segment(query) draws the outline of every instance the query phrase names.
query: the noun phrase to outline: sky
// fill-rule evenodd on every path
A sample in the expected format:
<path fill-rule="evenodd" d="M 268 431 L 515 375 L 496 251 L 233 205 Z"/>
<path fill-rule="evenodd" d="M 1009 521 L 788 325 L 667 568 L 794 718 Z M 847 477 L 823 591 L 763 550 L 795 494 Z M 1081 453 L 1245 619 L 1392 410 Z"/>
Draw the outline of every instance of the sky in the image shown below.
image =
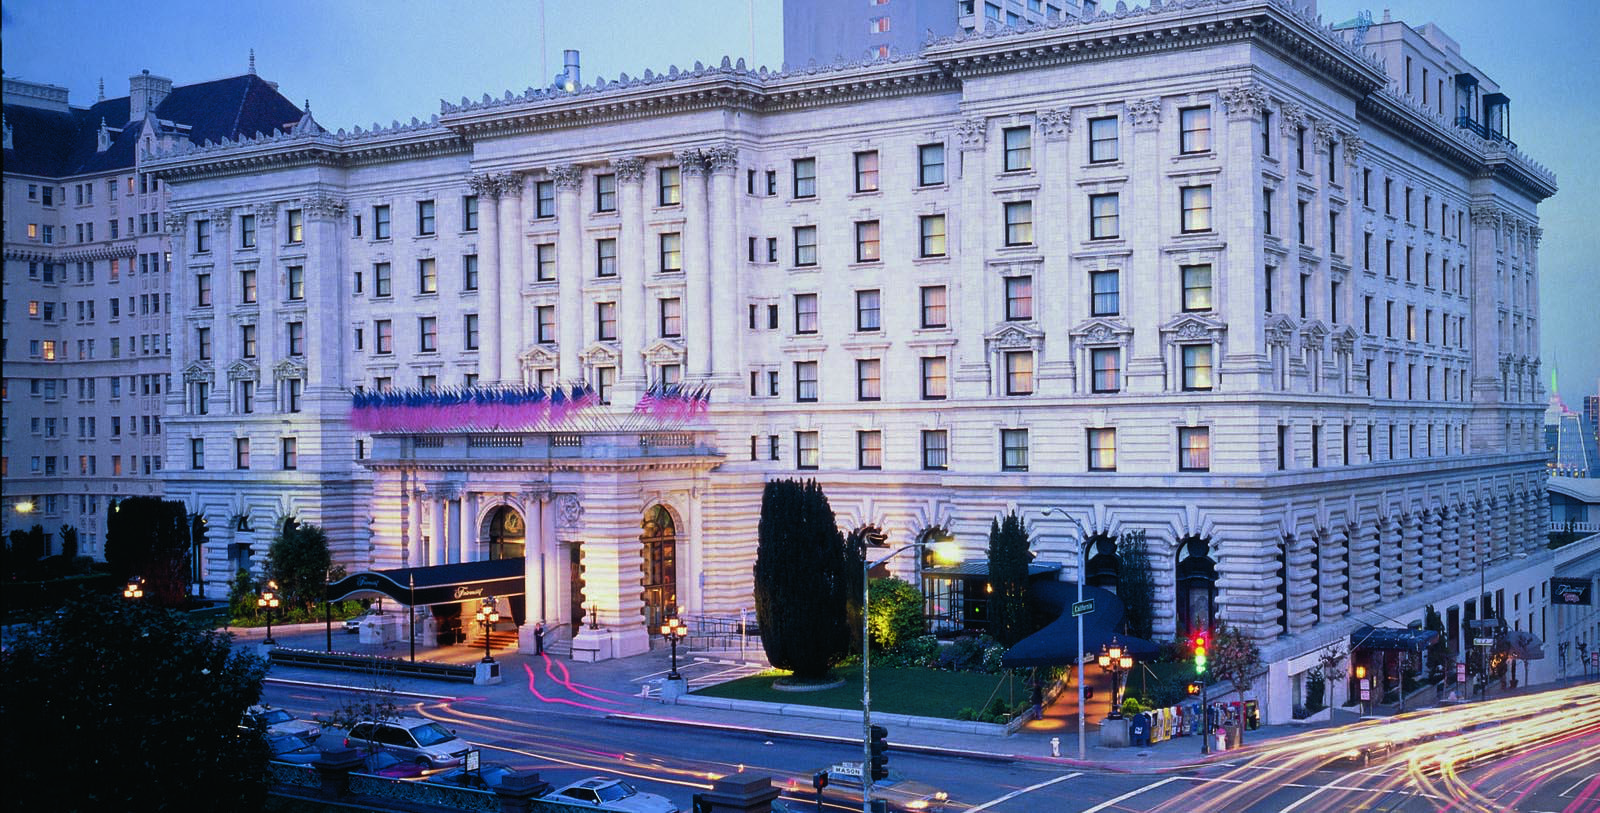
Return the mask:
<path fill-rule="evenodd" d="M 464 2 L 321 0 L 169 0 L 147 3 L 101 0 L 6 0 L 0 15 L 0 62 L 6 76 L 68 86 L 73 104 L 92 104 L 102 77 L 109 97 L 127 95 L 127 77 L 144 69 L 186 84 L 244 73 L 253 47 L 258 71 L 298 105 L 309 101 L 319 122 L 333 129 L 430 117 L 439 111 L 439 102 L 545 85 L 560 68 L 563 48 L 580 49 L 584 80 L 717 62 L 725 55 L 776 68 L 782 63 L 781 0 L 475 0 Z M 1466 58 L 1496 81 L 1512 99 L 1512 137 L 1524 152 L 1556 173 L 1561 190 L 1538 208 L 1544 234 L 1540 256 L 1543 371 L 1559 368 L 1563 399 L 1576 406 L 1600 381 L 1600 232 L 1584 213 L 1600 210 L 1600 172 L 1593 171 L 1592 143 L 1600 131 L 1600 95 L 1589 92 L 1600 68 L 1592 33 L 1600 28 L 1600 5 L 1581 0 L 1511 3 L 1478 0 L 1392 0 L 1391 14 L 1416 26 L 1432 20 L 1459 43 Z M 1348 20 L 1364 9 L 1380 20 L 1385 7 L 1348 0 L 1320 0 L 1319 9 L 1328 22 Z"/>

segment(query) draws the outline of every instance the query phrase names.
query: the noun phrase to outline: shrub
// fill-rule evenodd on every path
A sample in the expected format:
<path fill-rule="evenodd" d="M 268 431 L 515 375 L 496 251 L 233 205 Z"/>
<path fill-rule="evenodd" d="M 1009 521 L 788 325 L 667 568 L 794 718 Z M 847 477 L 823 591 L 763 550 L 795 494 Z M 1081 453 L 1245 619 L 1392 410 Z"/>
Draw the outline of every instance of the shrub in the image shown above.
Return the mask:
<path fill-rule="evenodd" d="M 920 591 L 904 580 L 897 578 L 887 578 L 874 581 L 869 585 L 869 628 L 875 643 L 886 650 L 892 650 L 903 642 L 923 634 L 925 630 L 923 618 L 923 597 Z"/>
<path fill-rule="evenodd" d="M 1007 649 L 1003 646 L 998 644 L 984 648 L 982 659 L 982 671 L 993 674 L 1003 670 L 1003 659 Z"/>
<path fill-rule="evenodd" d="M 1146 710 L 1141 704 L 1138 699 L 1129 697 L 1124 699 L 1121 709 L 1122 716 L 1131 716 Z"/>

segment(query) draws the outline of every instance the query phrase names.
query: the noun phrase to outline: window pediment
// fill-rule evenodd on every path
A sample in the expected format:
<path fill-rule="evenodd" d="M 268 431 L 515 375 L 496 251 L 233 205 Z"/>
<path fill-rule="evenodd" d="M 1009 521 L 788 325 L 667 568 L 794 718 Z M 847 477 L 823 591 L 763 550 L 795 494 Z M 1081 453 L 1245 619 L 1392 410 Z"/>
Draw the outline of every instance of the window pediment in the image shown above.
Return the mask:
<path fill-rule="evenodd" d="M 990 329 L 984 336 L 985 344 L 992 349 L 1041 349 L 1044 339 L 1044 332 L 1036 326 L 1030 323 L 1007 322 Z"/>
<path fill-rule="evenodd" d="M 519 364 L 525 370 L 556 366 L 559 359 L 557 348 L 550 345 L 534 345 L 519 356 Z"/>
<path fill-rule="evenodd" d="M 1346 326 L 1335 333 L 1333 337 L 1333 343 L 1336 351 L 1340 353 L 1349 353 L 1353 352 L 1358 335 L 1350 326 Z"/>
<path fill-rule="evenodd" d="M 185 383 L 211 383 L 214 379 L 214 370 L 208 365 L 197 361 L 184 368 L 183 379 Z"/>
<path fill-rule="evenodd" d="M 259 381 L 259 370 L 256 364 L 250 361 L 241 359 L 235 361 L 228 366 L 226 372 L 229 381 Z"/>
<path fill-rule="evenodd" d="M 1218 341 L 1226 330 L 1226 324 L 1220 320 L 1198 314 L 1183 314 L 1160 327 L 1160 331 L 1166 341 L 1184 343 L 1207 341 Z"/>
<path fill-rule="evenodd" d="M 1105 318 L 1093 318 L 1080 324 L 1069 332 L 1069 336 L 1086 345 L 1127 345 L 1131 339 L 1132 328 L 1116 320 Z"/>
<path fill-rule="evenodd" d="M 649 364 L 683 364 L 685 355 L 685 349 L 682 342 L 665 338 L 657 340 L 646 347 L 643 354 Z"/>
<path fill-rule="evenodd" d="M 1273 314 L 1266 319 L 1265 330 L 1265 335 L 1268 344 L 1281 346 L 1289 343 L 1297 331 L 1294 321 L 1285 315 L 1281 314 Z"/>
<path fill-rule="evenodd" d="M 616 365 L 618 358 L 618 351 L 613 347 L 604 343 L 594 343 L 580 353 L 580 361 L 586 365 L 599 366 Z"/>
<path fill-rule="evenodd" d="M 276 364 L 273 369 L 274 376 L 277 380 L 302 379 L 306 378 L 306 368 L 303 363 L 290 359 L 286 359 Z"/>

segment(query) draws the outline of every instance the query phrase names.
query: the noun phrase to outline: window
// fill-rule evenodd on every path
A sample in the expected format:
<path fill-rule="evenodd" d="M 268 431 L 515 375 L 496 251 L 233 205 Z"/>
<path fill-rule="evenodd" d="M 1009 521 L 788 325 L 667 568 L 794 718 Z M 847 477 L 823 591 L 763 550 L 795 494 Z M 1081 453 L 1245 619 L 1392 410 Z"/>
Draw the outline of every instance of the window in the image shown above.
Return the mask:
<path fill-rule="evenodd" d="M 535 198 L 535 216 L 540 219 L 555 217 L 555 186 L 553 180 L 544 180 L 534 182 Z"/>
<path fill-rule="evenodd" d="M 925 400 L 944 400 L 948 394 L 947 358 L 944 356 L 921 357 L 921 397 Z"/>
<path fill-rule="evenodd" d="M 1034 363 L 1032 351 L 1009 351 L 1004 354 L 1004 361 L 1006 381 L 1006 396 L 1029 395 L 1033 393 L 1034 385 L 1033 377 Z"/>
<path fill-rule="evenodd" d="M 774 263 L 778 262 L 778 238 L 769 236 L 766 240 L 766 261 L 770 263 Z"/>
<path fill-rule="evenodd" d="M 1012 246 L 1029 245 L 1033 243 L 1033 232 L 1032 201 L 1014 201 L 1004 203 L 1005 230 L 1005 245 Z"/>
<path fill-rule="evenodd" d="M 616 368 L 611 366 L 595 367 L 596 387 L 596 394 L 600 404 L 610 405 L 612 397 L 612 393 L 615 384 Z"/>
<path fill-rule="evenodd" d="M 478 223 L 479 213 L 479 197 L 475 195 L 467 195 L 462 197 L 462 227 L 464 231 L 477 231 L 479 227 Z"/>
<path fill-rule="evenodd" d="M 859 193 L 876 192 L 880 189 L 879 160 L 878 151 L 864 151 L 854 153 L 855 192 Z"/>
<path fill-rule="evenodd" d="M 857 359 L 858 401 L 876 401 L 881 400 L 881 359 Z"/>
<path fill-rule="evenodd" d="M 286 268 L 286 298 L 290 301 L 299 301 L 305 299 L 305 282 L 304 267 L 299 265 L 291 265 Z"/>
<path fill-rule="evenodd" d="M 1183 233 L 1190 233 L 1210 231 L 1212 227 L 1211 218 L 1212 207 L 1211 186 L 1185 187 L 1181 189 L 1181 228 Z"/>
<path fill-rule="evenodd" d="M 816 402 L 818 398 L 818 363 L 814 361 L 794 362 L 795 380 L 795 393 L 797 402 Z"/>
<path fill-rule="evenodd" d="M 258 352 L 257 341 L 257 327 L 254 325 L 243 325 L 240 327 L 241 349 L 241 357 L 248 359 L 255 358 Z"/>
<path fill-rule="evenodd" d="M 535 307 L 536 341 L 540 344 L 551 344 L 555 342 L 555 305 L 541 305 Z"/>
<path fill-rule="evenodd" d="M 1087 447 L 1088 469 L 1092 471 L 1114 471 L 1116 467 L 1116 430 L 1112 428 L 1089 428 L 1087 432 Z"/>
<path fill-rule="evenodd" d="M 1208 106 L 1180 109 L 1180 152 L 1184 154 L 1204 153 L 1211 150 L 1211 110 Z"/>
<path fill-rule="evenodd" d="M 878 430 L 857 431 L 858 468 L 862 470 L 878 470 L 882 468 L 882 433 Z"/>
<path fill-rule="evenodd" d="M 256 229 L 255 216 L 252 214 L 240 215 L 240 246 L 243 248 L 254 248 L 256 245 Z"/>
<path fill-rule="evenodd" d="M 616 174 L 607 173 L 595 175 L 595 211 L 598 213 L 615 212 L 617 207 L 617 197 Z"/>
<path fill-rule="evenodd" d="M 1297 207 L 1297 220 L 1298 240 L 1301 245 L 1309 245 L 1307 219 L 1309 202 L 1303 200 L 1298 202 Z"/>
<path fill-rule="evenodd" d="M 596 304 L 597 341 L 615 341 L 617 337 L 617 311 L 615 302 L 600 302 Z"/>
<path fill-rule="evenodd" d="M 198 220 L 195 224 L 195 252 L 200 253 L 210 252 L 211 248 L 211 224 L 209 220 Z M 46 226 L 46 243 L 53 242 L 50 238 L 50 227 Z"/>
<path fill-rule="evenodd" d="M 1207 311 L 1212 309 L 1212 267 L 1208 264 L 1200 265 L 1182 266 L 1180 270 L 1182 282 L 1182 308 L 1183 312 Z"/>
<path fill-rule="evenodd" d="M 478 255 L 474 254 L 462 256 L 462 291 L 476 291 L 479 287 L 479 278 Z"/>
<path fill-rule="evenodd" d="M 432 199 L 417 202 L 417 234 L 423 236 L 434 235 L 436 230 L 436 222 L 435 203 Z"/>
<path fill-rule="evenodd" d="M 921 310 L 920 324 L 922 328 L 943 328 L 948 326 L 947 305 L 947 287 L 941 286 L 923 286 L 920 290 Z"/>
<path fill-rule="evenodd" d="M 659 235 L 659 265 L 661 273 L 676 273 L 682 271 L 682 248 L 681 233 L 673 232 Z"/>
<path fill-rule="evenodd" d="M 596 275 L 601 278 L 616 277 L 617 271 L 616 238 L 604 238 L 596 241 Z"/>
<path fill-rule="evenodd" d="M 879 220 L 856 222 L 856 262 L 860 263 L 881 261 L 880 229 Z"/>
<path fill-rule="evenodd" d="M 815 266 L 817 262 L 817 230 L 815 226 L 796 226 L 794 230 L 794 262 L 796 266 Z"/>
<path fill-rule="evenodd" d="M 1119 198 L 1117 193 L 1090 195 L 1090 235 L 1091 239 L 1112 239 L 1119 237 Z"/>
<path fill-rule="evenodd" d="M 923 430 L 921 434 L 922 466 L 923 470 L 946 470 L 948 466 L 948 430 Z"/>
<path fill-rule="evenodd" d="M 300 379 L 296 378 L 292 378 L 285 381 L 287 388 L 287 411 L 291 413 L 297 413 L 301 411 L 301 401 L 304 382 Z"/>
<path fill-rule="evenodd" d="M 1272 156 L 1272 143 L 1273 139 L 1272 126 L 1272 113 L 1269 111 L 1263 111 L 1261 117 L 1261 126 L 1262 154 L 1268 157 Z"/>
<path fill-rule="evenodd" d="M 1328 249 L 1330 253 L 1340 253 L 1338 242 L 1338 218 L 1339 216 L 1337 212 L 1329 212 Z"/>
<path fill-rule="evenodd" d="M 195 294 L 197 307 L 208 307 L 212 305 L 211 286 L 211 274 L 198 274 L 195 279 Z M 130 314 L 132 309 L 131 300 L 130 296 Z"/>
<path fill-rule="evenodd" d="M 1000 429 L 1002 471 L 1028 471 L 1029 464 L 1028 455 L 1028 429 Z"/>
<path fill-rule="evenodd" d="M 393 329 L 391 320 L 376 320 L 374 324 L 375 352 L 379 355 L 388 355 L 393 353 Z"/>
<path fill-rule="evenodd" d="M 1297 165 L 1298 169 L 1302 171 L 1306 171 L 1306 147 L 1307 127 L 1301 126 L 1296 129 L 1296 143 Z"/>
<path fill-rule="evenodd" d="M 1179 462 L 1179 471 L 1200 472 L 1209 471 L 1209 427 L 1179 427 L 1178 432 Z"/>
<path fill-rule="evenodd" d="M 211 357 L 211 328 L 201 328 L 196 329 L 197 357 L 201 360 L 209 360 Z"/>
<path fill-rule="evenodd" d="M 191 438 L 189 443 L 190 449 L 190 464 L 192 469 L 197 470 L 202 470 L 205 468 L 204 461 L 204 440 L 201 438 Z"/>
<path fill-rule="evenodd" d="M 240 301 L 245 305 L 257 302 L 257 269 L 240 269 Z"/>
<path fill-rule="evenodd" d="M 818 329 L 817 295 L 812 293 L 794 295 L 795 319 L 795 333 L 800 334 L 815 334 Z"/>
<path fill-rule="evenodd" d="M 660 337 L 679 337 L 682 333 L 681 299 L 675 297 L 659 299 L 659 323 Z"/>
<path fill-rule="evenodd" d="M 947 252 L 946 229 L 945 214 L 919 216 L 920 247 L 919 256 L 924 258 L 945 256 Z"/>
<path fill-rule="evenodd" d="M 792 166 L 793 198 L 811 198 L 816 196 L 816 158 L 811 158 L 793 159 Z"/>
<path fill-rule="evenodd" d="M 382 298 L 392 296 L 392 268 L 390 263 L 383 262 L 374 264 L 374 296 Z"/>
<path fill-rule="evenodd" d="M 1120 368 L 1121 352 L 1120 348 L 1093 348 L 1090 353 L 1092 371 L 1091 390 L 1096 393 L 1112 393 L 1120 391 Z"/>
<path fill-rule="evenodd" d="M 305 327 L 303 322 L 294 321 L 287 323 L 288 355 L 292 357 L 304 356 L 305 348 Z"/>
<path fill-rule="evenodd" d="M 1269 236 L 1273 234 L 1273 203 L 1274 193 L 1272 189 L 1263 189 L 1262 199 L 1263 201 L 1263 215 L 1264 233 Z"/>
<path fill-rule="evenodd" d="M 1024 321 L 1033 319 L 1032 275 L 1027 275 L 1005 278 L 1005 320 L 1010 321 Z"/>
<path fill-rule="evenodd" d="M 245 470 L 250 468 L 250 442 L 249 438 L 235 438 L 235 468 L 241 470 Z"/>
<path fill-rule="evenodd" d="M 918 178 L 920 186 L 928 186 L 945 184 L 945 148 L 943 144 L 925 144 L 918 147 L 919 174 Z"/>
<path fill-rule="evenodd" d="M 681 203 L 681 167 L 674 166 L 661 168 L 658 172 L 658 205 L 663 206 L 677 205 Z"/>
<path fill-rule="evenodd" d="M 298 458 L 297 451 L 297 442 L 296 438 L 282 438 L 280 443 L 281 453 L 281 467 L 285 470 L 293 470 L 297 469 Z"/>
<path fill-rule="evenodd" d="M 800 431 L 795 433 L 796 457 L 797 468 L 811 470 L 817 469 L 819 464 L 819 436 L 817 431 Z"/>
<path fill-rule="evenodd" d="M 1089 119 L 1089 159 L 1091 163 L 1103 163 L 1116 161 L 1119 156 L 1119 143 L 1118 120 L 1115 116 Z"/>
<path fill-rule="evenodd" d="M 429 353 L 438 351 L 437 338 L 437 317 L 427 316 L 418 318 L 419 352 Z"/>
<path fill-rule="evenodd" d="M 475 313 L 464 314 L 463 331 L 463 347 L 467 350 L 475 350 L 479 349 L 480 334 L 479 329 L 479 316 Z"/>
<path fill-rule="evenodd" d="M 536 281 L 543 282 L 553 281 L 556 277 L 556 245 L 552 243 L 543 243 L 536 245 Z"/>
<path fill-rule="evenodd" d="M 1091 292 L 1091 316 L 1114 316 L 1120 314 L 1119 289 L 1119 272 L 1115 270 L 1090 272 Z"/>
<path fill-rule="evenodd" d="M 1028 170 L 1032 168 L 1031 143 L 1031 128 L 1026 127 L 1003 128 L 1004 162 L 1004 171 L 1009 172 Z"/>
<path fill-rule="evenodd" d="M 390 208 L 387 204 L 373 207 L 373 239 L 382 240 L 390 239 Z"/>
<path fill-rule="evenodd" d="M 881 302 L 880 291 L 875 290 L 856 291 L 857 331 L 878 331 L 880 327 L 880 308 Z"/>
<path fill-rule="evenodd" d="M 1183 374 L 1182 386 L 1185 391 L 1208 391 L 1213 388 L 1212 357 L 1212 345 L 1207 344 L 1187 345 L 1182 346 Z"/>

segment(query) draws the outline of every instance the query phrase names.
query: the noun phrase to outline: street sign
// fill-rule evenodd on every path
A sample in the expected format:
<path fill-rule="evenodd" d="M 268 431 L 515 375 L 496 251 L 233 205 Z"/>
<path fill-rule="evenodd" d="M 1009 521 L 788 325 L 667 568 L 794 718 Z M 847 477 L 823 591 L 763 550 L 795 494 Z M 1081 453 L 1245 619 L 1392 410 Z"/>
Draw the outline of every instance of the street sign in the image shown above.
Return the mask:
<path fill-rule="evenodd" d="M 1473 639 L 1473 646 L 1488 647 L 1493 646 L 1494 642 L 1493 638 L 1479 637 Z"/>
<path fill-rule="evenodd" d="M 1465 662 L 1458 662 L 1456 665 L 1456 679 L 1458 683 L 1464 683 L 1466 680 L 1466 666 Z"/>
<path fill-rule="evenodd" d="M 1088 614 L 1093 613 L 1095 608 L 1095 603 L 1093 599 L 1077 602 L 1072 605 L 1072 616 L 1076 617 Z"/>
<path fill-rule="evenodd" d="M 1367 689 L 1363 689 L 1360 693 L 1360 699 L 1363 701 L 1369 701 L 1371 698 L 1371 691 Z"/>
<path fill-rule="evenodd" d="M 480 767 L 481 752 L 476 749 L 467 751 L 465 758 L 465 771 L 470 773 L 479 771 Z"/>
<path fill-rule="evenodd" d="M 859 779 L 861 775 L 861 762 L 842 762 L 831 765 L 828 770 L 828 774 L 842 776 L 850 776 Z"/>

